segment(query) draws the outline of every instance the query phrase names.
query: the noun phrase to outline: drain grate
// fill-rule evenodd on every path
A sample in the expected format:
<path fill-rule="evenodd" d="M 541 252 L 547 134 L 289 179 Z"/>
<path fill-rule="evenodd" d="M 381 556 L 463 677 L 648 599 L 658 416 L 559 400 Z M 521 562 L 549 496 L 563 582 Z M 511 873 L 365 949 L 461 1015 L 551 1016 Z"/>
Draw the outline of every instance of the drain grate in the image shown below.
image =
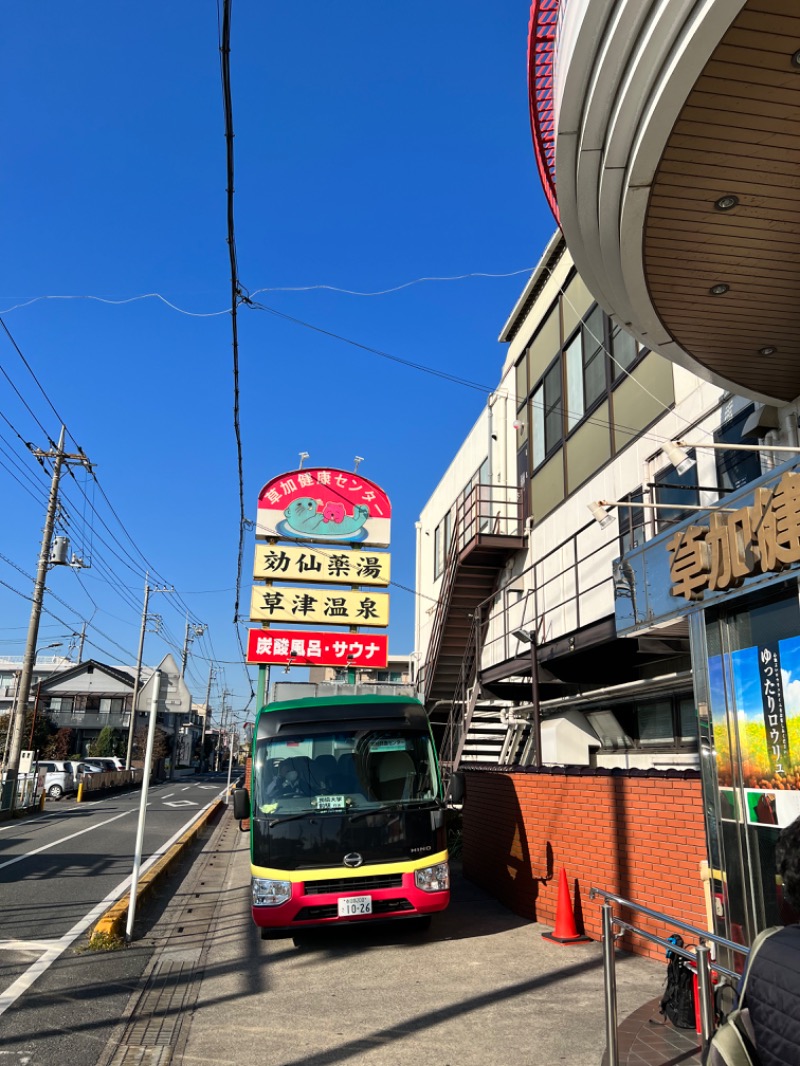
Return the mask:
<path fill-rule="evenodd" d="M 166 926 L 164 942 L 145 974 L 144 987 L 131 1001 L 126 1012 L 128 1019 L 120 1036 L 108 1045 L 98 1066 L 170 1066 L 174 1056 L 178 1056 L 185 1042 L 192 1011 L 198 995 L 203 966 L 203 948 L 208 941 L 216 910 L 210 899 L 219 899 L 227 874 L 229 863 L 214 863 L 215 851 L 205 854 L 201 850 L 184 884 L 180 885 L 162 920 Z M 223 821 L 214 837 L 218 840 L 228 835 L 230 827 Z M 202 895 L 209 900 L 199 906 L 195 903 Z M 231 861 L 236 849 L 230 848 Z"/>

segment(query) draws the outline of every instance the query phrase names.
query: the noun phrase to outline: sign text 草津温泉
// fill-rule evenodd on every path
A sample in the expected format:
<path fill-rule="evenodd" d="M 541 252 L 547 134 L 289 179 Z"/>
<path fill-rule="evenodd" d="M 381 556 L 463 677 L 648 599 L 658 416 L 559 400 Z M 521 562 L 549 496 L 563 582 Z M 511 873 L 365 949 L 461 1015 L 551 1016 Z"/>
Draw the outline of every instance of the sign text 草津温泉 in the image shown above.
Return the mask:
<path fill-rule="evenodd" d="M 389 618 L 389 597 L 387 593 L 367 591 L 335 590 L 265 586 L 253 586 L 251 598 L 250 620 L 274 623 L 298 623 L 352 626 L 387 627 Z"/>

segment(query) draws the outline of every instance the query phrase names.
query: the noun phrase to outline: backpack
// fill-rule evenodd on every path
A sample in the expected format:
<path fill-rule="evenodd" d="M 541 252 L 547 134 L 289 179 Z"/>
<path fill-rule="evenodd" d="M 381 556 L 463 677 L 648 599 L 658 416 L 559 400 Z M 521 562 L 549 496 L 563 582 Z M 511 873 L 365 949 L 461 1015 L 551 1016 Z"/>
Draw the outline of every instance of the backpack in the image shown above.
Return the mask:
<path fill-rule="evenodd" d="M 694 1029 L 696 1024 L 694 997 L 694 974 L 686 960 L 676 953 L 668 950 L 667 955 L 668 963 L 666 985 L 660 1004 L 660 1012 L 678 1028 Z M 684 947 L 683 938 L 677 933 L 668 938 L 670 942 L 679 947 Z"/>
<path fill-rule="evenodd" d="M 777 930 L 773 928 L 759 933 L 750 950 L 738 1007 L 731 1011 L 726 1020 L 713 1035 L 703 1053 L 702 1060 L 703 1066 L 760 1066 L 761 1062 L 755 1044 L 755 1037 L 745 1000 L 747 981 L 756 954 L 763 942 Z"/>

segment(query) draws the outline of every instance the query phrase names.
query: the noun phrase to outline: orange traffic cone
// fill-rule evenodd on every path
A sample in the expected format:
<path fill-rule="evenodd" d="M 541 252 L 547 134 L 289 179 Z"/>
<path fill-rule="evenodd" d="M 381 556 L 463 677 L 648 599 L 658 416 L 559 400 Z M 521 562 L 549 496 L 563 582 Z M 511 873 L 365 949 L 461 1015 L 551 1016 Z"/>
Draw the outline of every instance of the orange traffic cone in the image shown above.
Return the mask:
<path fill-rule="evenodd" d="M 542 934 L 543 938 L 549 939 L 561 944 L 570 944 L 590 941 L 589 937 L 579 934 L 577 930 L 571 905 L 566 872 L 562 867 L 560 874 L 555 929 L 551 932 Z"/>

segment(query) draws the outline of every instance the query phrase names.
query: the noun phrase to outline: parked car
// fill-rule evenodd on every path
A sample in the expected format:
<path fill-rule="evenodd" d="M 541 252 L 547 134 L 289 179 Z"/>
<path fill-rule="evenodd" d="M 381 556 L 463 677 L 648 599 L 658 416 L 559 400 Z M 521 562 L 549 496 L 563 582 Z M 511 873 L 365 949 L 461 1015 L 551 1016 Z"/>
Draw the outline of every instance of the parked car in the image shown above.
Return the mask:
<path fill-rule="evenodd" d="M 76 779 L 79 782 L 88 776 L 104 772 L 102 767 L 92 761 L 78 761 L 72 763 L 73 772 Z"/>
<path fill-rule="evenodd" d="M 60 799 L 65 793 L 74 792 L 77 786 L 74 770 L 71 762 L 54 760 L 39 761 L 38 767 L 39 771 L 45 769 L 44 792 L 53 799 Z"/>
<path fill-rule="evenodd" d="M 124 761 L 117 757 L 91 757 L 89 761 L 96 765 L 106 772 L 113 772 L 125 769 Z"/>

